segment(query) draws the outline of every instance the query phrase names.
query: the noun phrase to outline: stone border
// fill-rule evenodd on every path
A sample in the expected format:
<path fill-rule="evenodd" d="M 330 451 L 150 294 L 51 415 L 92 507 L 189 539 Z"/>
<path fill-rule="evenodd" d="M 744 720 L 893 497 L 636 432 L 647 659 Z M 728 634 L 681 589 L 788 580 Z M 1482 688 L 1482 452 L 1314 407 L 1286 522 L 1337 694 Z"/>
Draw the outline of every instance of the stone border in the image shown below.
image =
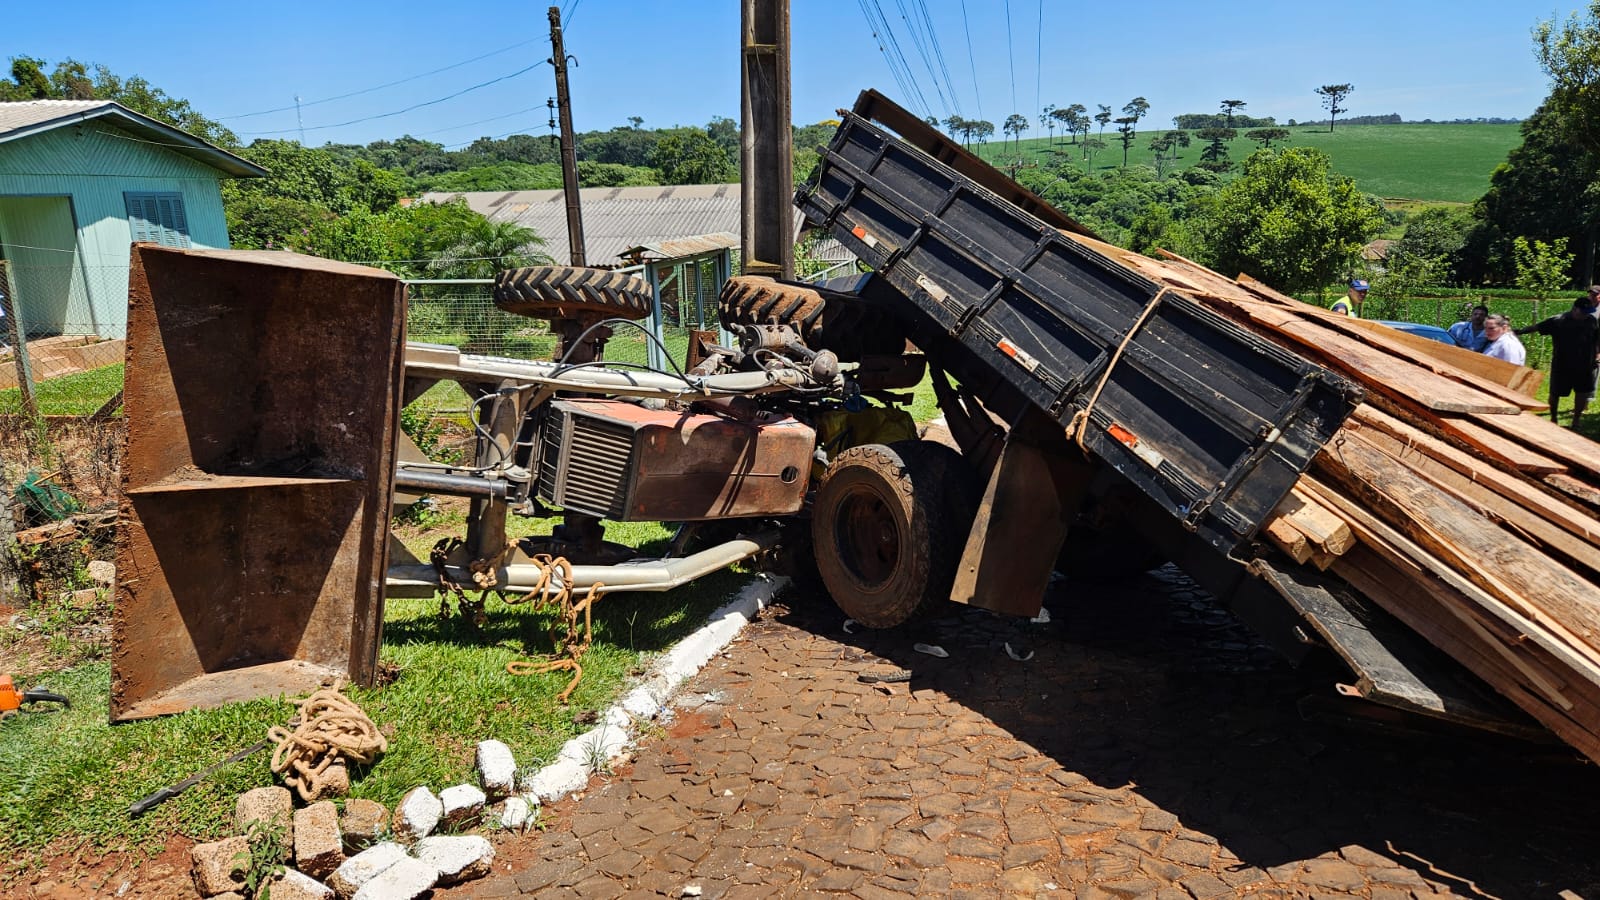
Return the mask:
<path fill-rule="evenodd" d="M 712 613 L 704 626 L 677 643 L 652 665 L 644 680 L 601 716 L 599 725 L 565 743 L 556 761 L 523 778 L 520 789 L 547 804 L 584 787 L 596 769 L 621 757 L 634 740 L 636 721 L 654 719 L 666 709 L 669 700 L 682 682 L 699 671 L 719 651 L 726 647 L 789 582 L 788 578 L 759 572 L 732 600 Z"/>

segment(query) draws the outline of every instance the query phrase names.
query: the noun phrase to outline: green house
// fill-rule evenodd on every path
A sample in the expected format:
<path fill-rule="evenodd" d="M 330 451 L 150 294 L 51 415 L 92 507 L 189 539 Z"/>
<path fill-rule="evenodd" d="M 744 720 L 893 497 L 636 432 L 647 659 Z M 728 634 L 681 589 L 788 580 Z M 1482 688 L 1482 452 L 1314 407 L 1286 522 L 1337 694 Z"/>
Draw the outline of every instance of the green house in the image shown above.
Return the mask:
<path fill-rule="evenodd" d="M 0 104 L 0 260 L 6 261 L 17 319 L 29 338 L 69 335 L 114 339 L 125 336 L 130 244 L 140 240 L 178 247 L 227 248 L 228 238 L 219 188 L 220 178 L 265 176 L 266 170 L 180 130 L 109 101 L 43 100 Z"/>

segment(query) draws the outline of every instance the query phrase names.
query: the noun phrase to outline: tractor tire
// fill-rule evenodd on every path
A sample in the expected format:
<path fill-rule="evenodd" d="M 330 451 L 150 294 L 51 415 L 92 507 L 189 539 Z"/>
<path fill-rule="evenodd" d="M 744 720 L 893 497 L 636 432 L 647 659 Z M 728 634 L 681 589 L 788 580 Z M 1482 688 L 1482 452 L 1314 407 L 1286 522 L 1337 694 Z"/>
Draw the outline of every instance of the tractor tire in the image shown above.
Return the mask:
<path fill-rule="evenodd" d="M 719 312 L 723 325 L 751 325 L 776 324 L 791 326 L 812 350 L 832 350 L 843 361 L 854 362 L 869 354 L 898 355 L 904 351 L 906 336 L 903 325 L 892 316 L 863 302 L 853 295 L 760 276 L 737 276 L 729 279 L 719 297 Z"/>
<path fill-rule="evenodd" d="M 647 318 L 653 309 L 650 285 L 636 276 L 602 269 L 566 266 L 535 266 L 502 271 L 496 278 L 492 296 L 497 307 L 509 313 L 535 318 L 572 318 L 584 313 L 631 319 Z"/>
<path fill-rule="evenodd" d="M 809 339 L 819 325 L 826 301 L 822 293 L 811 287 L 784 282 L 761 276 L 734 276 L 727 281 L 719 297 L 719 313 L 723 325 L 757 325 L 768 324 L 789 325 L 805 339 Z"/>
<path fill-rule="evenodd" d="M 869 628 L 891 628 L 928 613 L 946 602 L 977 505 L 975 477 L 964 459 L 950 448 L 924 441 L 903 441 L 892 444 L 867 444 L 845 450 L 830 464 L 817 492 L 812 515 L 813 546 L 818 571 L 833 600 L 846 615 Z"/>

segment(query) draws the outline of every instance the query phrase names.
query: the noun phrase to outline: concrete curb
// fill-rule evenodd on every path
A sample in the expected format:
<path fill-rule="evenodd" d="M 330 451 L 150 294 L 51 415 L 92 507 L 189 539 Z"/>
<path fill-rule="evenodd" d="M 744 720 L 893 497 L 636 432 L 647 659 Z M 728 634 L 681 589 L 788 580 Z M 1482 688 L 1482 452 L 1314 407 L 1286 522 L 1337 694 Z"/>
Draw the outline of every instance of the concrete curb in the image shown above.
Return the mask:
<path fill-rule="evenodd" d="M 728 645 L 789 582 L 786 577 L 758 574 L 735 598 L 711 614 L 705 625 L 676 644 L 652 665 L 642 682 L 601 715 L 599 725 L 565 743 L 556 761 L 523 778 L 520 789 L 544 802 L 551 802 L 585 786 L 596 767 L 620 758 L 634 740 L 636 721 L 653 719 L 665 710 L 674 692 L 687 678 L 697 673 L 714 655 Z"/>

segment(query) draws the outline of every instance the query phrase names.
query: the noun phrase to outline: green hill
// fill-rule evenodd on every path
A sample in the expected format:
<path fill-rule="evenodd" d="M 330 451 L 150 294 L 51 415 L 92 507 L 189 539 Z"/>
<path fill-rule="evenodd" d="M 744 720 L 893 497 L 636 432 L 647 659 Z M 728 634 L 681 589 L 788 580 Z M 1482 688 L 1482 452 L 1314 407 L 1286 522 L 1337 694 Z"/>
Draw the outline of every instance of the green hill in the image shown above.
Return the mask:
<path fill-rule="evenodd" d="M 1433 201 L 1470 202 L 1486 193 L 1492 171 L 1521 140 L 1518 124 L 1486 125 L 1343 125 L 1330 134 L 1325 126 L 1301 125 L 1290 129 L 1289 146 L 1313 146 L 1328 153 L 1336 170 L 1355 179 L 1363 192 L 1383 197 Z M 1048 138 L 1037 138 L 1014 143 L 992 139 L 978 151 L 987 160 L 1004 168 L 1019 158 L 1034 165 L 1048 157 L 1052 146 Z M 1122 146 L 1109 128 L 1104 139 L 1107 146 L 1096 154 L 1092 162 L 1095 169 L 1112 169 L 1122 165 Z M 1155 131 L 1140 131 L 1129 149 L 1128 164 L 1153 165 L 1148 144 Z M 1082 149 L 1058 135 L 1053 146 L 1058 158 L 1083 166 Z M 1197 140 L 1182 150 L 1176 165 L 1179 169 L 1191 167 L 1200 161 L 1201 143 Z M 1260 146 L 1241 136 L 1230 144 L 1230 158 L 1239 162 Z"/>

